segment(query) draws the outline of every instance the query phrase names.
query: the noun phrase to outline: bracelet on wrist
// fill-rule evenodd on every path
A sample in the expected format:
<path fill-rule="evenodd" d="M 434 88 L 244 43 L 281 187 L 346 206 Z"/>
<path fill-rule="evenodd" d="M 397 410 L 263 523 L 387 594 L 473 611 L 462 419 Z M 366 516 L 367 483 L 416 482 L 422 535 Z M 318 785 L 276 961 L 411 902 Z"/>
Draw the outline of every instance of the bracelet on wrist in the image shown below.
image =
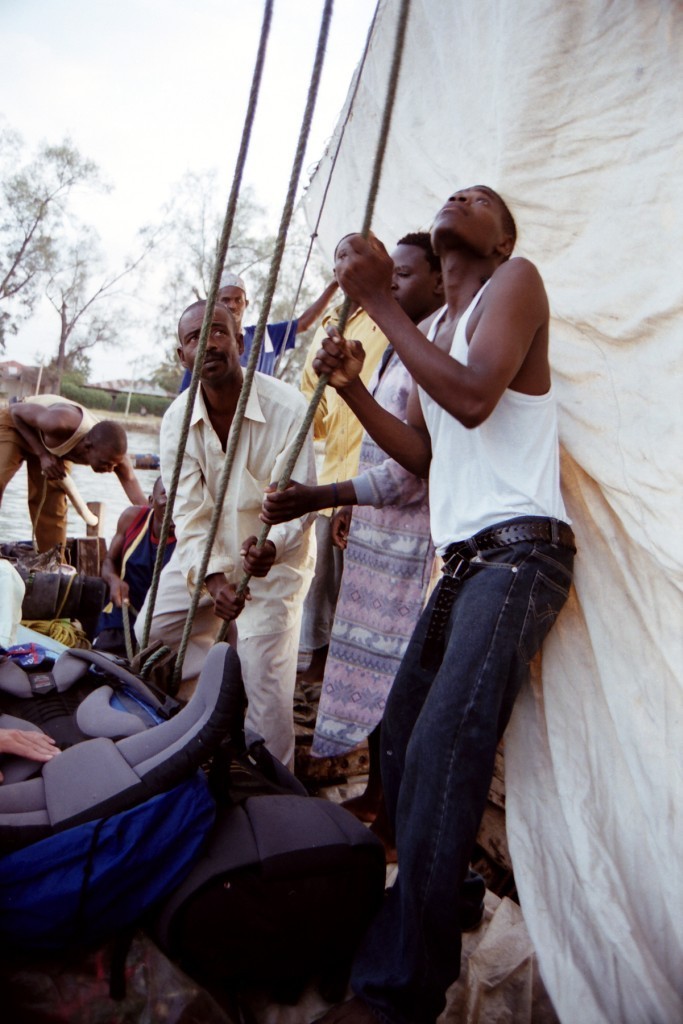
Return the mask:
<path fill-rule="evenodd" d="M 333 502 L 332 507 L 336 509 L 339 505 L 339 499 L 338 486 L 336 482 L 333 482 L 331 486 L 332 486 L 332 492 Z"/>

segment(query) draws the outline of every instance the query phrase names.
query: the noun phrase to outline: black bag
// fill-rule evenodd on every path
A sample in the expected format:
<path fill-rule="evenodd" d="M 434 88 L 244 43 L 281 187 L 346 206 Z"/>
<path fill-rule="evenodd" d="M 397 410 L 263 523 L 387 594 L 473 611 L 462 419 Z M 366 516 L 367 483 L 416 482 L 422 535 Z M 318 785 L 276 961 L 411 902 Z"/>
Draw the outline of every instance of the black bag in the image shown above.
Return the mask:
<path fill-rule="evenodd" d="M 232 991 L 247 987 L 266 989 L 278 1002 L 296 1002 L 307 983 L 317 981 L 322 994 L 332 1002 L 343 996 L 356 946 L 383 899 L 385 880 L 384 848 L 377 838 L 351 814 L 332 801 L 308 796 L 299 782 L 258 743 L 231 757 L 232 790 L 229 781 L 218 798 L 218 815 L 206 848 L 182 885 L 166 899 L 152 925 L 151 934 L 163 950 L 204 986 Z"/>

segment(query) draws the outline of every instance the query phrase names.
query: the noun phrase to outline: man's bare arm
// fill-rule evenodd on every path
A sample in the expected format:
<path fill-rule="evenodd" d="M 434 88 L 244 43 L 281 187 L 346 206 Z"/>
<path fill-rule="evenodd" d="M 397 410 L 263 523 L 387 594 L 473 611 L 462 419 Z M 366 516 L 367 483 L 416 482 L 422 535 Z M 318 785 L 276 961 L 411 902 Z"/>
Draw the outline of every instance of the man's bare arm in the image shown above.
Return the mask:
<path fill-rule="evenodd" d="M 103 561 L 100 575 L 108 584 L 112 603 L 117 607 L 121 607 L 122 603 L 128 596 L 128 585 L 121 577 L 121 572 L 125 534 L 140 510 L 138 507 L 132 507 L 125 510 L 119 517 L 116 532 L 108 548 L 107 553 Z"/>
<path fill-rule="evenodd" d="M 56 447 L 68 440 L 78 428 L 82 420 L 82 413 L 78 407 L 66 404 L 57 404 L 47 407 L 26 401 L 12 405 L 10 409 L 15 425 L 20 432 L 25 428 L 30 436 L 34 444 L 44 449 L 45 445 L 41 440 L 41 433 L 50 447 Z M 31 448 L 38 454 L 38 447 Z"/>
<path fill-rule="evenodd" d="M 125 455 L 122 460 L 114 469 L 115 474 L 118 478 L 125 492 L 133 505 L 148 505 L 147 499 L 134 471 L 132 463 L 128 455 Z"/>
<path fill-rule="evenodd" d="M 298 331 L 303 333 L 311 327 L 322 316 L 338 288 L 337 280 L 332 280 L 326 287 L 313 303 L 298 317 Z"/>
<path fill-rule="evenodd" d="M 515 259 L 498 267 L 482 301 L 482 311 L 470 340 L 467 365 L 460 363 L 424 337 L 398 305 L 391 292 L 390 259 L 377 239 L 366 240 L 354 235 L 351 250 L 338 272 L 343 289 L 363 305 L 367 312 L 390 339 L 413 378 L 436 402 L 467 427 L 477 426 L 489 416 L 506 388 L 517 381 L 531 347 L 547 325 L 548 312 L 547 297 L 538 271 L 528 260 Z M 542 385 L 524 381 L 518 389 L 540 394 L 550 381 L 546 374 Z"/>
<path fill-rule="evenodd" d="M 417 402 L 408 403 L 408 423 L 400 420 L 378 404 L 367 389 L 358 375 L 362 366 L 362 347 L 359 342 L 342 338 L 336 328 L 329 328 L 328 337 L 313 363 L 316 373 L 330 373 L 330 385 L 334 386 L 367 431 L 386 454 L 416 476 L 427 477 L 431 460 L 431 442 Z"/>
<path fill-rule="evenodd" d="M 279 492 L 276 482 L 271 484 L 264 493 L 263 506 L 259 518 L 269 525 L 290 521 L 312 512 L 335 507 L 339 505 L 356 505 L 357 498 L 352 481 L 348 480 L 332 484 L 316 485 L 305 485 L 291 479 L 286 488 Z"/>

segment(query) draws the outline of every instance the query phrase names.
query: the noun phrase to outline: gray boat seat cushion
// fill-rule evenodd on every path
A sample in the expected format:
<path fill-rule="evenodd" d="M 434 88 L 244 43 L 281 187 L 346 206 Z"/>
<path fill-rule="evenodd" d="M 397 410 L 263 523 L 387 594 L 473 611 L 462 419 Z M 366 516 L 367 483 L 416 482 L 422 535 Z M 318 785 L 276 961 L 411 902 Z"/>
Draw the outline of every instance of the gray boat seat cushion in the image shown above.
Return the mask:
<path fill-rule="evenodd" d="M 40 763 L 20 756 L 9 754 L 0 754 L 0 769 L 3 774 L 4 785 L 21 782 L 34 776 L 40 769 Z M 0 714 L 0 729 L 20 729 L 26 731 L 43 732 L 40 728 L 34 724 L 10 715 Z"/>
<path fill-rule="evenodd" d="M 219 643 L 208 653 L 194 696 L 174 717 L 143 732 L 114 742 L 105 736 L 96 737 L 70 747 L 42 766 L 41 777 L 0 786 L 0 850 L 5 843 L 17 846 L 6 826 L 49 826 L 47 833 L 123 810 L 190 777 L 237 723 L 241 724 L 243 689 L 239 660 L 235 651 L 227 643 Z M 27 829 L 18 845 L 36 841 L 41 836 Z M 102 705 L 103 718 L 111 711 L 117 716 L 121 713 L 107 705 Z"/>
<path fill-rule="evenodd" d="M 76 722 L 81 732 L 90 737 L 107 737 L 111 739 L 126 737 L 145 731 L 147 727 L 141 719 L 126 711 L 117 709 L 111 706 L 110 702 L 114 692 L 111 686 L 105 685 L 99 687 L 86 697 L 76 709 Z"/>
<path fill-rule="evenodd" d="M 120 740 L 117 745 L 121 754 L 140 776 L 144 776 L 187 744 L 189 739 L 200 732 L 211 716 L 216 705 L 223 681 L 225 657 L 224 644 L 217 644 L 208 652 L 194 695 L 180 713 L 170 720 L 136 735 Z M 228 648 L 232 654 L 236 660 L 235 650 Z"/>

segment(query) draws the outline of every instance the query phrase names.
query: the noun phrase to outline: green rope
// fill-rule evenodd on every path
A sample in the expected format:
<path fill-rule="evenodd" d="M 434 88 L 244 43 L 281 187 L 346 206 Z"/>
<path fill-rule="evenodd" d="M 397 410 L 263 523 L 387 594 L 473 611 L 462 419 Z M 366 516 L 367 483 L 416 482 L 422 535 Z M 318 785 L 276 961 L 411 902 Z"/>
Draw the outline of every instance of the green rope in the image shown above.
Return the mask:
<path fill-rule="evenodd" d="M 258 321 L 244 375 L 242 387 L 230 432 L 225 458 L 214 501 L 214 507 L 203 555 L 191 601 L 176 661 L 174 683 L 178 683 L 181 675 L 186 649 L 190 639 L 193 621 L 198 606 L 211 552 L 222 514 L 222 508 L 230 477 L 253 379 L 257 364 L 280 268 L 288 230 L 291 220 L 321 77 L 334 0 L 325 0 L 313 69 L 287 193 Z M 225 622 L 225 631 L 221 626 L 221 638 L 228 629 Z"/>
<path fill-rule="evenodd" d="M 199 376 L 205 353 L 220 279 L 234 222 L 238 197 L 251 136 L 262 77 L 266 51 L 272 18 L 273 0 L 266 0 L 259 44 L 239 151 L 219 243 L 193 370 L 181 432 L 177 456 L 174 466 L 171 483 L 167 491 L 167 503 L 160 534 L 152 581 L 150 588 L 142 642 L 143 649 L 148 645 L 152 620 L 167 541 L 171 529 L 173 510 L 195 398 L 199 384 Z"/>
<path fill-rule="evenodd" d="M 144 662 L 141 666 L 139 674 L 142 679 L 146 679 L 154 665 L 166 655 L 172 652 L 168 646 L 163 645 L 151 654 Z"/>
<path fill-rule="evenodd" d="M 362 233 L 366 239 L 369 232 L 381 178 L 381 174 L 387 143 L 399 77 L 410 5 L 410 0 L 402 0 L 398 21 L 386 100 L 367 201 Z M 311 398 L 307 412 L 296 437 L 288 460 L 277 486 L 278 491 L 284 490 L 290 482 L 291 476 L 313 420 L 315 412 L 329 379 L 329 375 L 322 375 Z M 342 306 L 339 323 L 339 332 L 343 335 L 348 317 L 351 300 L 347 297 Z M 269 524 L 263 524 L 257 543 L 258 548 L 263 547 L 270 530 Z M 245 572 L 239 584 L 236 592 L 241 595 L 245 592 L 251 575 Z M 216 639 L 222 640 L 227 633 L 228 623 L 223 622 Z"/>

